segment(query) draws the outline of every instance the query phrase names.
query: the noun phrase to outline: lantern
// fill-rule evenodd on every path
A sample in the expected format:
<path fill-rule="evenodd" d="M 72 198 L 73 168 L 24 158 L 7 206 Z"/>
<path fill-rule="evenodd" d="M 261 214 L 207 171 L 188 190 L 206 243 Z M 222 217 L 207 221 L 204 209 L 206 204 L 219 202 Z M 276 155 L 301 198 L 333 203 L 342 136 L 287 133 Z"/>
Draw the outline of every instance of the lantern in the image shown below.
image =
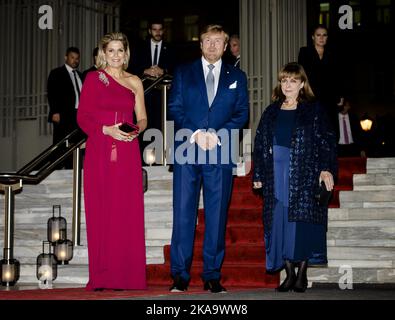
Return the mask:
<path fill-rule="evenodd" d="M 20 264 L 18 260 L 11 258 L 10 257 L 10 249 L 5 247 L 4 252 L 4 257 L 0 262 L 0 269 L 1 285 L 9 287 L 10 286 L 14 286 L 19 279 L 20 275 Z"/>
<path fill-rule="evenodd" d="M 37 257 L 36 268 L 37 266 L 36 273 L 37 278 L 39 281 L 39 288 L 52 288 L 52 281 L 57 278 L 57 261 L 55 255 L 51 251 L 51 242 L 47 241 L 43 241 L 43 252 Z M 48 244 L 49 249 L 48 253 L 45 253 L 45 244 Z"/>
<path fill-rule="evenodd" d="M 64 238 L 62 233 L 63 233 L 61 230 L 61 235 L 59 240 L 57 240 L 54 244 L 54 253 L 58 262 L 58 264 L 68 264 L 68 262 L 72 259 L 73 255 L 73 243 L 72 241 L 67 239 L 63 240 Z"/>
<path fill-rule="evenodd" d="M 360 122 L 361 127 L 365 132 L 370 131 L 372 127 L 373 121 L 366 113 L 362 118 Z"/>
<path fill-rule="evenodd" d="M 150 167 L 156 160 L 155 149 L 145 149 L 145 163 L 147 163 Z"/>
<path fill-rule="evenodd" d="M 49 242 L 53 243 L 58 240 L 60 239 L 65 240 L 67 237 L 67 223 L 65 218 L 61 217 L 61 206 L 59 205 L 54 205 L 53 208 L 53 217 L 49 218 L 48 220 L 47 237 Z M 59 211 L 58 212 L 58 217 L 55 217 L 55 211 L 56 207 Z M 65 237 L 63 238 L 60 237 L 61 233 Z"/>

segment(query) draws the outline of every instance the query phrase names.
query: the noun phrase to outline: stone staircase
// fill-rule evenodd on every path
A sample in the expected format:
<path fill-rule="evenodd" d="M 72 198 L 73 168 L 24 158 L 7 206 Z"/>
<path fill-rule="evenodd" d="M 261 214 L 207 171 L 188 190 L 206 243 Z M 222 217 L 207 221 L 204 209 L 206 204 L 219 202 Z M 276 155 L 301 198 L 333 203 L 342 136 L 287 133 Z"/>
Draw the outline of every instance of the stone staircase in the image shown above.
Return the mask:
<path fill-rule="evenodd" d="M 368 158 L 367 163 L 367 174 L 357 174 L 353 176 L 353 191 L 340 191 L 340 208 L 330 208 L 327 237 L 328 255 L 328 267 L 309 268 L 308 272 L 309 280 L 313 283 L 335 283 L 344 282 L 344 277 L 352 269 L 353 283 L 395 283 L 395 158 Z"/>
<path fill-rule="evenodd" d="M 367 174 L 354 175 L 354 190 L 340 192 L 340 208 L 329 208 L 329 219 L 327 239 L 328 249 L 328 267 L 308 268 L 310 285 L 317 283 L 338 283 L 344 274 L 344 268 L 352 267 L 353 283 L 395 283 L 395 158 L 367 159 Z M 62 207 L 62 214 L 68 221 L 68 238 L 71 238 L 72 184 L 72 172 L 68 170 L 61 170 L 55 172 L 37 186 L 24 185 L 23 192 L 15 195 L 15 232 L 14 255 L 21 263 L 21 276 L 18 283 L 36 283 L 36 258 L 42 251 L 42 241 L 46 239 L 47 221 L 52 215 L 52 205 L 59 203 Z M 172 227 L 172 174 L 168 172 L 166 167 L 146 167 L 148 173 L 149 187 L 145 195 L 146 254 L 148 264 L 160 264 L 164 262 L 163 246 L 170 243 Z M 82 202 L 81 229 L 81 246 L 75 248 L 74 256 L 68 265 L 58 265 L 57 287 L 62 284 L 84 285 L 88 279 L 86 236 L 84 207 Z M 4 196 L 0 194 L 0 247 L 3 247 L 4 227 Z"/>
<path fill-rule="evenodd" d="M 38 185 L 27 185 L 23 187 L 23 191 L 15 196 L 15 223 L 14 256 L 21 263 L 21 274 L 18 283 L 37 283 L 36 272 L 36 258 L 42 251 L 42 241 L 47 239 L 47 221 L 52 215 L 52 205 L 61 204 L 62 215 L 67 221 L 67 235 L 70 240 L 72 233 L 71 229 L 72 221 L 72 170 L 57 170 Z M 147 264 L 164 263 L 163 246 L 170 243 L 172 224 L 172 173 L 168 172 L 167 167 L 154 166 L 147 167 L 149 188 L 145 195 L 145 228 Z M 82 194 L 81 217 L 81 246 L 74 247 L 74 256 L 68 265 L 59 265 L 56 284 L 85 284 L 88 280 L 88 258 L 86 241 L 85 215 Z M 0 212 L 1 216 L 0 223 L 0 247 L 3 248 L 4 238 L 4 196 L 0 194 Z"/>

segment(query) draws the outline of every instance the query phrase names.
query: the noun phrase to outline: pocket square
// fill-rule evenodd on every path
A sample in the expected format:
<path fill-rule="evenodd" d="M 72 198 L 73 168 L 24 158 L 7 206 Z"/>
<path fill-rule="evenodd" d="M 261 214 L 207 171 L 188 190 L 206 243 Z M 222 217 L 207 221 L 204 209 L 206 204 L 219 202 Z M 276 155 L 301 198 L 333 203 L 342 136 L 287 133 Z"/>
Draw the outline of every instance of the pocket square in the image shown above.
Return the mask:
<path fill-rule="evenodd" d="M 237 87 L 237 81 L 234 81 L 230 86 L 229 84 L 229 89 L 236 89 Z"/>

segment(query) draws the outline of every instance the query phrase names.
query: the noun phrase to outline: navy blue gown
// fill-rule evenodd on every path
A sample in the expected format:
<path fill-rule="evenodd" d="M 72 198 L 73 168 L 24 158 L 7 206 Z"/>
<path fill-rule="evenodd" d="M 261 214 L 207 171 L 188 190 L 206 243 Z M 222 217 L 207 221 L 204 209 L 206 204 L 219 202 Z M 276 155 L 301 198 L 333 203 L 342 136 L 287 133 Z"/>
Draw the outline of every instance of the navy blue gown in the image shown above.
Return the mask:
<path fill-rule="evenodd" d="M 272 232 L 268 235 L 265 234 L 266 254 L 266 267 L 267 271 L 272 272 L 282 269 L 286 260 L 296 262 L 308 260 L 309 264 L 323 264 L 327 263 L 326 252 L 326 226 L 324 225 L 305 222 L 288 222 L 288 215 L 289 191 L 289 176 L 290 154 L 292 135 L 295 128 L 296 110 L 280 110 L 274 126 L 273 151 L 275 204 L 273 216 Z"/>

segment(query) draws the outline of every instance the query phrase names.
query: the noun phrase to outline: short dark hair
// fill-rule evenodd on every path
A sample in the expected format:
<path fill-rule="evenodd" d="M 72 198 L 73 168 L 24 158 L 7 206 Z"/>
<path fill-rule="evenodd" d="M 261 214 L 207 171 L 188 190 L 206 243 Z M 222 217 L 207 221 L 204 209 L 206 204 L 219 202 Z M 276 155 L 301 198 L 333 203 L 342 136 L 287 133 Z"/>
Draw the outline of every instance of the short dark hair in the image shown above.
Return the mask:
<path fill-rule="evenodd" d="M 79 55 L 80 55 L 80 52 L 78 48 L 76 47 L 71 47 L 67 48 L 66 52 L 66 56 L 68 56 L 71 52 L 76 53 Z"/>
<path fill-rule="evenodd" d="M 162 18 L 156 17 L 151 19 L 148 22 L 148 29 L 151 29 L 153 24 L 158 24 L 162 25 L 163 29 L 164 27 L 164 20 Z"/>
<path fill-rule="evenodd" d="M 95 47 L 92 54 L 92 57 L 95 59 L 98 55 L 99 48 L 97 47 Z"/>

